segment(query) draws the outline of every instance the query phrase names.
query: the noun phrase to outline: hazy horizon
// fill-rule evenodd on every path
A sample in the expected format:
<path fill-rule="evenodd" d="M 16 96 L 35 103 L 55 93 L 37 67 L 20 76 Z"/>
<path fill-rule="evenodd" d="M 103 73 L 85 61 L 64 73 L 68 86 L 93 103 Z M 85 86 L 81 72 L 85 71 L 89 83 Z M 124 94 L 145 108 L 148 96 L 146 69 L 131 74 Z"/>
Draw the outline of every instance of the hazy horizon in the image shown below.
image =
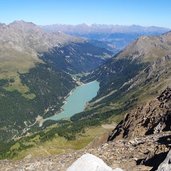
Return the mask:
<path fill-rule="evenodd" d="M 46 1 L 38 0 L 24 0 L 26 1 L 18 0 L 2 0 L 0 3 L 0 22 L 8 24 L 16 20 L 30 21 L 38 25 L 48 25 L 57 24 L 76 25 L 84 23 L 88 25 L 94 24 L 117 25 L 122 25 L 127 26 L 134 25 L 138 25 L 147 27 L 152 26 L 171 28 L 171 22 L 170 24 L 167 19 L 171 17 L 171 1 L 167 0 L 164 1 L 160 0 L 145 0 L 141 1 L 133 0 L 121 0 L 117 1 L 111 0 L 85 0 L 87 1 L 74 0 L 70 1 L 66 0 L 58 1 L 60 0 L 50 0 Z"/>
<path fill-rule="evenodd" d="M 171 29 L 171 27 L 166 27 L 155 25 L 144 25 L 132 24 L 128 25 L 120 24 L 112 24 L 96 23 L 88 24 L 84 22 L 76 24 L 60 23 L 44 24 L 43 25 L 35 23 L 36 22 L 30 21 L 29 21 L 21 19 L 20 20 L 16 19 L 17 20 L 14 20 L 10 22 L 1 22 L 0 20 L 0 24 L 4 24 L 8 25 L 18 21 L 19 22 L 21 21 L 35 24 L 39 26 L 43 26 L 56 25 L 62 25 L 60 26 L 64 25 L 73 26 L 85 25 L 90 27 L 94 25 L 105 26 L 117 26 L 121 27 L 119 26 L 128 27 L 135 26 L 139 27 L 137 26 L 144 27 L 159 27 L 169 29 Z"/>

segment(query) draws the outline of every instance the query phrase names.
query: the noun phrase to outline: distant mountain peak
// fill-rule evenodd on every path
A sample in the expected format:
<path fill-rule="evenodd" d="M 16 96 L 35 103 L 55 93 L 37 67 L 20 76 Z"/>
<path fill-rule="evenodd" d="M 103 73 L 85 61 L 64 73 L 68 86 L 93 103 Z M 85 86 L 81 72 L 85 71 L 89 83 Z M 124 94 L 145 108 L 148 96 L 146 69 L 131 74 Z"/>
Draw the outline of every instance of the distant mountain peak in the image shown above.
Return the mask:
<path fill-rule="evenodd" d="M 20 29 L 21 31 L 21 29 L 28 30 L 36 30 L 34 29 L 41 31 L 41 28 L 35 24 L 31 22 L 27 22 L 22 20 L 17 20 L 13 22 L 6 26 L 16 29 Z"/>
<path fill-rule="evenodd" d="M 10 25 L 26 25 L 29 26 L 27 25 L 31 26 L 35 26 L 37 25 L 32 22 L 27 22 L 23 20 L 16 20 L 9 24 Z"/>
<path fill-rule="evenodd" d="M 51 31 L 52 30 L 59 31 L 63 31 L 67 33 L 74 33 L 79 32 L 83 34 L 84 33 L 90 32 L 91 33 L 127 33 L 138 33 L 142 32 L 146 33 L 151 32 L 163 33 L 168 31 L 171 29 L 167 28 L 160 27 L 154 26 L 148 26 L 148 27 L 137 25 L 115 25 L 109 24 L 111 25 L 103 24 L 93 24 L 89 25 L 84 23 L 83 24 L 73 25 L 69 25 L 65 24 L 61 25 L 62 24 L 57 24 L 42 26 L 45 30 Z"/>

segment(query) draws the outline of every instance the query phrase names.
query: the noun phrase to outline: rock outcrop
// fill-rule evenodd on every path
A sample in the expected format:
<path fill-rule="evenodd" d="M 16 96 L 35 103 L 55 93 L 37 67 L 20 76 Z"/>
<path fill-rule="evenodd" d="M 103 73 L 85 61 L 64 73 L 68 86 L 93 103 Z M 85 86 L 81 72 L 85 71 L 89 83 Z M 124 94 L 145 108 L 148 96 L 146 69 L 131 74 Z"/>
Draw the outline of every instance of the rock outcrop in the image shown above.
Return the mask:
<path fill-rule="evenodd" d="M 171 130 L 171 122 L 170 124 L 171 118 L 171 88 L 166 88 L 158 98 L 138 107 L 127 114 L 126 115 L 124 119 L 117 126 L 113 131 L 109 138 L 108 139 L 109 141 L 113 140 L 117 138 L 128 138 L 130 139 L 136 137 L 140 137 L 145 135 L 149 135 L 158 133 Z"/>
<path fill-rule="evenodd" d="M 152 171 L 156 170 L 161 162 L 164 160 L 171 146 L 171 92 L 171 88 L 166 88 L 161 94 L 160 96 L 153 100 L 139 106 L 128 113 L 125 117 L 116 127 L 113 131 L 111 135 L 109 136 L 108 141 L 113 141 L 117 143 L 119 139 L 126 140 L 131 143 L 137 153 L 136 158 L 136 165 L 144 165 L 152 167 Z M 128 151 L 130 151 L 132 147 L 128 146 Z"/>
<path fill-rule="evenodd" d="M 85 154 L 75 161 L 67 170 L 68 171 L 121 171 L 123 170 L 116 168 L 118 169 L 112 170 L 112 168 L 108 166 L 99 158 L 91 154 L 87 153 L 88 154 Z"/>
<path fill-rule="evenodd" d="M 170 171 L 171 169 L 171 151 L 169 151 L 166 158 L 160 165 L 157 171 Z"/>

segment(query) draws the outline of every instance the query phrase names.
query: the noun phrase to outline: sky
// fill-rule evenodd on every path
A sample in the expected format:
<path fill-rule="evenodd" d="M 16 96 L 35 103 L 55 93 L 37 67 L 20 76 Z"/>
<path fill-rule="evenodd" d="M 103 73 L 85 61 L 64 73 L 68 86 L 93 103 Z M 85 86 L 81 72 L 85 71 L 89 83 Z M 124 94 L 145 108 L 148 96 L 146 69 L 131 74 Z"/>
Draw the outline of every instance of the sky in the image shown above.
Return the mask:
<path fill-rule="evenodd" d="M 106 24 L 131 25 L 156 26 L 166 27 L 171 28 L 171 0 L 0 0 L 0 23 L 5 23 L 7 24 L 16 20 L 21 20 L 30 21 L 34 23 L 39 25 L 60 24 L 74 24 L 74 25 L 83 23 L 90 24 Z"/>

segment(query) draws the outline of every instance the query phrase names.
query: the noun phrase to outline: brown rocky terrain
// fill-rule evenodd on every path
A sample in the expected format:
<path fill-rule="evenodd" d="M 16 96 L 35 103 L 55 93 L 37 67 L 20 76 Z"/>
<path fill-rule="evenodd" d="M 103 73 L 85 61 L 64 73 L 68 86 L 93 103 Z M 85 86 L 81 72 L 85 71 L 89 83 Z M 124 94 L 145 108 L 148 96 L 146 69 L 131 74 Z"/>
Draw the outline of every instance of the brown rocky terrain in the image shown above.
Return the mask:
<path fill-rule="evenodd" d="M 157 99 L 155 99 L 139 106 L 128 113 L 125 117 L 116 127 L 113 131 L 111 135 L 109 136 L 108 141 L 116 141 L 116 139 L 126 139 L 131 141 L 137 139 L 140 141 L 138 147 L 139 151 L 141 148 L 141 143 L 145 136 L 145 140 L 147 144 L 151 137 L 153 137 L 153 144 L 152 142 L 151 146 L 153 148 L 153 152 L 148 150 L 149 145 L 143 147 L 145 151 L 146 149 L 147 151 L 143 154 L 149 154 L 145 157 L 144 155 L 140 160 L 140 156 L 138 157 L 137 164 L 142 164 L 154 166 L 152 170 L 156 170 L 159 164 L 165 159 L 166 155 L 170 148 L 171 144 L 171 136 L 170 132 L 171 128 L 171 90 L 170 88 L 166 88 Z M 157 140 L 156 137 L 160 137 Z"/>
<path fill-rule="evenodd" d="M 121 122 L 116 127 L 111 135 L 108 140 L 110 141 L 114 139 L 119 137 L 124 138 L 128 138 L 128 139 L 136 137 L 139 137 L 147 135 L 155 134 L 166 131 L 170 131 L 171 129 L 171 122 L 170 124 L 171 118 L 171 90 L 170 88 L 166 88 L 158 98 L 146 103 L 139 106 L 133 110 L 129 112 Z"/>
<path fill-rule="evenodd" d="M 18 161 L 14 161 L 6 160 L 0 161 L 0 170 L 5 171 L 45 171 L 45 170 L 50 171 L 64 171 L 77 159 L 86 153 L 90 153 L 104 160 L 108 165 L 114 169 L 118 167 L 126 171 L 149 171 L 152 169 L 154 170 L 162 162 L 160 157 L 165 158 L 169 149 L 163 142 L 165 140 L 171 138 L 171 132 L 160 133 L 160 134 L 145 136 L 140 138 L 136 138 L 129 140 L 126 139 L 122 140 L 116 140 L 115 142 L 111 142 L 105 143 L 97 147 L 90 147 L 83 150 L 72 152 L 67 154 L 50 156 L 49 157 L 33 158 L 31 156 L 27 156 L 25 159 Z M 156 164 L 156 160 L 158 161 Z"/>

